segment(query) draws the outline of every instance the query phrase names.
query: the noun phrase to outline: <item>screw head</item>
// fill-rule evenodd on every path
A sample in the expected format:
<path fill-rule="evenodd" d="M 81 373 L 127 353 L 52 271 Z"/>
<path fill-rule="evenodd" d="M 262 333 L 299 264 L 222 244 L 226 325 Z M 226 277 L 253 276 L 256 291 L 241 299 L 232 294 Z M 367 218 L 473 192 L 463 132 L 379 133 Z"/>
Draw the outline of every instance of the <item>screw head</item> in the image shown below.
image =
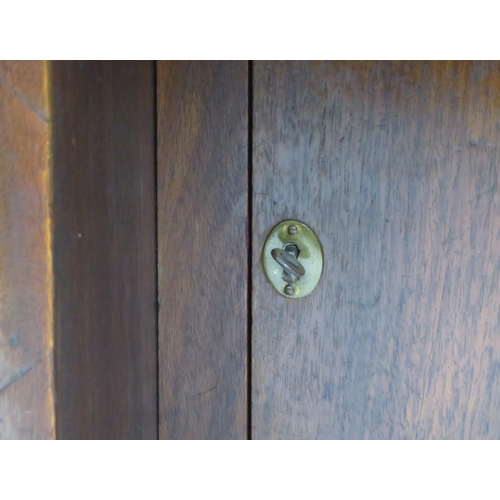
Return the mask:
<path fill-rule="evenodd" d="M 287 284 L 284 289 L 285 293 L 290 296 L 294 294 L 295 290 L 292 284 Z"/>
<path fill-rule="evenodd" d="M 292 225 L 288 226 L 288 234 L 292 235 L 296 235 L 298 231 L 297 227 L 295 225 Z"/>

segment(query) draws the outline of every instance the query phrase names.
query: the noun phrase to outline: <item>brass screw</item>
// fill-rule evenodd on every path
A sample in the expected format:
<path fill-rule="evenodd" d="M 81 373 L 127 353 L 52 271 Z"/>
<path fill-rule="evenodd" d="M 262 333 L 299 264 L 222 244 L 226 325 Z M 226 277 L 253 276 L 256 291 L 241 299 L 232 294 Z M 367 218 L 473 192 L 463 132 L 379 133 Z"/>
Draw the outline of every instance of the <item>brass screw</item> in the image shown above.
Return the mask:
<path fill-rule="evenodd" d="M 297 227 L 294 225 L 290 225 L 288 228 L 288 234 L 291 235 L 296 235 L 298 231 Z"/>
<path fill-rule="evenodd" d="M 287 284 L 284 289 L 285 293 L 290 296 L 294 294 L 295 291 L 293 286 L 291 284 Z"/>

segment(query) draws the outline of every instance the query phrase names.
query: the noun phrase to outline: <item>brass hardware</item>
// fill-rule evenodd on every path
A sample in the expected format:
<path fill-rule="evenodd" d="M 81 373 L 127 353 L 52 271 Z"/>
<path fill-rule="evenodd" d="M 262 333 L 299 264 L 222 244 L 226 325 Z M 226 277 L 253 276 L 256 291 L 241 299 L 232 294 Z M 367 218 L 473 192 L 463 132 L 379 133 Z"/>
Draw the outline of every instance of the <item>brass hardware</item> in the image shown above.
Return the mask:
<path fill-rule="evenodd" d="M 321 277 L 323 265 L 323 253 L 321 243 L 313 231 L 303 223 L 291 219 L 280 223 L 274 227 L 268 236 L 263 249 L 262 260 L 266 276 L 274 288 L 282 295 L 288 298 L 302 298 L 311 293 L 317 285 Z"/>
<path fill-rule="evenodd" d="M 301 263 L 298 260 L 298 256 L 300 251 L 296 244 L 288 244 L 284 250 L 276 248 L 271 251 L 271 254 L 275 260 L 283 269 L 283 278 L 286 282 L 291 283 L 296 281 L 305 274 L 305 270 Z"/>

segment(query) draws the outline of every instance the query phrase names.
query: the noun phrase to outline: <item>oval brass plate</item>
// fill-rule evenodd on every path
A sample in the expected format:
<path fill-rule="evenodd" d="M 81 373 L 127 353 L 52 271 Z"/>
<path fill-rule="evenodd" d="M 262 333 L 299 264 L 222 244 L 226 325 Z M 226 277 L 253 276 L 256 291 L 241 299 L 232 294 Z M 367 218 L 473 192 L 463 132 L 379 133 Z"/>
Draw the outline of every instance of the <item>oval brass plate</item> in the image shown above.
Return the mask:
<path fill-rule="evenodd" d="M 265 274 L 272 285 L 283 297 L 297 299 L 309 295 L 316 287 L 321 277 L 323 266 L 323 252 L 321 244 L 315 233 L 307 226 L 299 221 L 291 220 L 286 220 L 275 226 L 267 237 L 263 250 L 262 259 Z M 276 262 L 271 253 L 274 248 L 284 249 L 292 243 L 296 244 L 300 251 L 298 258 L 305 270 L 305 274 L 292 284 L 293 290 L 289 287 L 286 293 L 287 282 L 283 278 L 283 268 Z M 296 230 L 289 230 L 289 226 L 295 226 Z"/>

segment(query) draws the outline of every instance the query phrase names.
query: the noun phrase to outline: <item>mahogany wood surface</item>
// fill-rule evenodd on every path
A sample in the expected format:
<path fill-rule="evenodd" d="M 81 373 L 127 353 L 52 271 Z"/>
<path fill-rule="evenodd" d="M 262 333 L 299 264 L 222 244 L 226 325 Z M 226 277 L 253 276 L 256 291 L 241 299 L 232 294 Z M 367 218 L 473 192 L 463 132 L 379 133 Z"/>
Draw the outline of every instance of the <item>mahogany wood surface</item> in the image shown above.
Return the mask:
<path fill-rule="evenodd" d="M 245 439 L 247 432 L 247 273 L 249 235 L 247 226 L 248 200 L 248 64 L 244 62 L 158 62 L 158 226 L 160 439 Z"/>
<path fill-rule="evenodd" d="M 53 375 L 52 278 L 49 152 L 49 127 L 47 111 L 47 65 L 42 61 L 0 61 L 0 439 L 49 439 L 55 437 Z"/>
<path fill-rule="evenodd" d="M 55 301 L 54 306 L 57 409 L 57 437 L 63 439 L 156 439 L 158 434 L 157 405 L 157 324 L 155 166 L 156 133 L 155 126 L 155 63 L 146 61 L 57 61 L 52 64 L 52 103 L 54 258 Z"/>
<path fill-rule="evenodd" d="M 256 62 L 254 67 L 253 164 L 253 229 L 252 434 L 254 438 L 361 439 L 498 439 L 500 435 L 500 202 L 497 185 L 500 160 L 500 63 L 492 62 Z M 259 258 L 267 234 L 277 222 L 293 217 L 311 226 L 322 241 L 326 264 L 318 288 L 304 300 L 289 300 L 277 294 L 266 281 Z"/>

